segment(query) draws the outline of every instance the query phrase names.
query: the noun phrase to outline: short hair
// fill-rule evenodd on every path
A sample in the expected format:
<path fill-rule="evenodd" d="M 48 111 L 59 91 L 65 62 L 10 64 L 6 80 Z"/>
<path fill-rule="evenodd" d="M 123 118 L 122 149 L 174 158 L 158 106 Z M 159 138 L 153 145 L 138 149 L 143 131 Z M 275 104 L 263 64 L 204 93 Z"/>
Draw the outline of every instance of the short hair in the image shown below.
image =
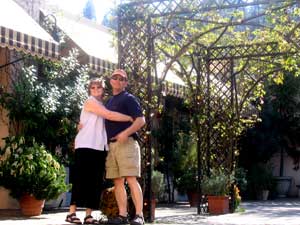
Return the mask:
<path fill-rule="evenodd" d="M 105 83 L 103 79 L 99 78 L 94 78 L 90 80 L 88 86 L 88 95 L 92 94 L 91 93 L 90 90 L 92 86 L 93 85 L 97 85 L 103 88 L 105 88 Z"/>

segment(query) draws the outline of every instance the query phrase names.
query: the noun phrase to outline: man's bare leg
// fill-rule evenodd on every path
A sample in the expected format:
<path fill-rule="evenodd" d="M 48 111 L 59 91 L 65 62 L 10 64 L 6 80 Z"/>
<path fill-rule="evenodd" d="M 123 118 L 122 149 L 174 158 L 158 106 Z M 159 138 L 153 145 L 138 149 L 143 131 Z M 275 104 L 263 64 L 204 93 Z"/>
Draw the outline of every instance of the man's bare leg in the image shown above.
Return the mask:
<path fill-rule="evenodd" d="M 126 177 L 127 182 L 129 186 L 133 202 L 134 202 L 135 207 L 136 211 L 136 215 L 144 216 L 143 215 L 143 196 L 141 188 L 138 181 L 137 181 L 136 177 Z"/>
<path fill-rule="evenodd" d="M 114 178 L 115 191 L 115 195 L 118 206 L 119 211 L 119 215 L 126 217 L 127 217 L 127 195 L 124 183 L 124 178 L 116 178 L 115 180 Z"/>

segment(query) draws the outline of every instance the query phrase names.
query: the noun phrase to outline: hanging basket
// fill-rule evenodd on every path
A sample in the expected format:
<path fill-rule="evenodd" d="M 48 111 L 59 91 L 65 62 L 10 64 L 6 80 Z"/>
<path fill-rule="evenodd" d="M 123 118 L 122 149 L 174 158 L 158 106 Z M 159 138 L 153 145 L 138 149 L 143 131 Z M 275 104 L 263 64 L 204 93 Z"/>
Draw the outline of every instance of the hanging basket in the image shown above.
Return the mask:
<path fill-rule="evenodd" d="M 20 198 L 19 202 L 20 206 L 22 215 L 27 216 L 36 216 L 41 215 L 44 205 L 45 200 L 37 200 L 35 197 L 28 194 L 25 195 Z"/>

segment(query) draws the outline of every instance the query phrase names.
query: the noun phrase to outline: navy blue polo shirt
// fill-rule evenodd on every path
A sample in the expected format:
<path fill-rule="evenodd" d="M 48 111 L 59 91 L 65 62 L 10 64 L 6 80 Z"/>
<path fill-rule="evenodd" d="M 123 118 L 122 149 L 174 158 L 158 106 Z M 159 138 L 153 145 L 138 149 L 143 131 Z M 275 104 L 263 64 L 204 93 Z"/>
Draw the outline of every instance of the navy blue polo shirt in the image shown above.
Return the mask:
<path fill-rule="evenodd" d="M 142 110 L 140 105 L 136 97 L 129 93 L 125 91 L 123 91 L 117 95 L 115 95 L 107 101 L 106 105 L 105 105 L 108 110 L 114 111 L 128 115 L 134 118 L 141 117 L 143 116 Z M 123 122 L 107 120 L 106 118 L 105 123 L 107 134 L 108 139 L 110 139 L 129 127 L 133 123 L 129 122 Z M 132 136 L 135 138 L 137 134 L 134 134 L 130 136 Z"/>

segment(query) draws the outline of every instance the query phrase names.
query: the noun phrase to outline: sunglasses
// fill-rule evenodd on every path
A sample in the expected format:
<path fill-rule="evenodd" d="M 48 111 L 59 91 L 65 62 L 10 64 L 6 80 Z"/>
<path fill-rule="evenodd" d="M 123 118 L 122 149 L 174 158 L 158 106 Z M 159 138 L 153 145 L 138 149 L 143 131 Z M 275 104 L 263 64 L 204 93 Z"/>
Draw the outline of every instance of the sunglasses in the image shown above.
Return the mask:
<path fill-rule="evenodd" d="M 123 82 L 126 82 L 127 80 L 127 78 L 123 77 L 116 76 L 112 76 L 111 79 L 116 80 Z"/>
<path fill-rule="evenodd" d="M 99 86 L 94 86 L 89 89 L 94 89 L 92 90 L 97 89 L 101 89 L 103 87 Z"/>

